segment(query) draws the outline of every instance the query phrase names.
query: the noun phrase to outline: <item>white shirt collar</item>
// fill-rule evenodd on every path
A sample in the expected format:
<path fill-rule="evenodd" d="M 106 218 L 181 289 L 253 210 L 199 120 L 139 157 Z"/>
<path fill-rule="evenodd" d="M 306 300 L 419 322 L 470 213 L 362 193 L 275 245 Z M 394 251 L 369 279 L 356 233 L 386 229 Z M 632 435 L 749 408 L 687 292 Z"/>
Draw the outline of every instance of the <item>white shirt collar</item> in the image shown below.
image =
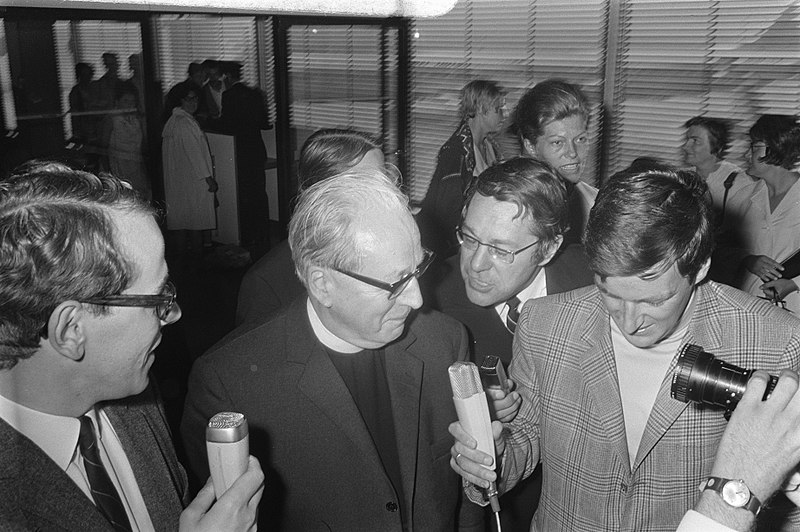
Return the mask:
<path fill-rule="evenodd" d="M 307 300 L 307 312 L 313 332 L 317 338 L 323 345 L 332 350 L 341 353 L 354 353 L 363 351 L 363 349 L 348 342 L 338 337 L 324 326 L 309 298 Z"/>
<path fill-rule="evenodd" d="M 530 284 L 517 294 L 517 296 L 520 300 L 520 308 L 523 303 L 529 299 L 538 298 L 543 297 L 547 295 L 547 290 L 545 268 L 541 267 L 539 271 Z M 505 301 L 498 303 L 494 308 L 503 321 L 508 313 L 508 308 Z"/>
<path fill-rule="evenodd" d="M 62 470 L 66 471 L 76 451 L 80 427 L 80 423 L 77 418 L 54 415 L 37 411 L 14 402 L 0 395 L 0 417 L 16 430 L 25 436 L 42 449 Z"/>

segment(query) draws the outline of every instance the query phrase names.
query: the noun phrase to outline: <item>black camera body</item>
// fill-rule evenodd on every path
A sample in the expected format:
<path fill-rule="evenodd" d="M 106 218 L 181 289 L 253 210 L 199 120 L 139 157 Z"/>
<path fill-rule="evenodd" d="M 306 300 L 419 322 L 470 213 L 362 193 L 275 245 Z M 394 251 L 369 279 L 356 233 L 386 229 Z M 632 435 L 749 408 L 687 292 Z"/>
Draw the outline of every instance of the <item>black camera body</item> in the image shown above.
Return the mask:
<path fill-rule="evenodd" d="M 673 374 L 671 389 L 671 397 L 683 402 L 691 401 L 706 405 L 724 408 L 726 420 L 740 400 L 745 390 L 747 382 L 755 370 L 744 369 L 715 358 L 713 354 L 705 352 L 702 347 L 692 344 L 686 344 L 679 353 L 676 368 Z M 778 380 L 776 376 L 770 376 L 770 380 L 762 400 L 766 399 L 772 392 Z"/>

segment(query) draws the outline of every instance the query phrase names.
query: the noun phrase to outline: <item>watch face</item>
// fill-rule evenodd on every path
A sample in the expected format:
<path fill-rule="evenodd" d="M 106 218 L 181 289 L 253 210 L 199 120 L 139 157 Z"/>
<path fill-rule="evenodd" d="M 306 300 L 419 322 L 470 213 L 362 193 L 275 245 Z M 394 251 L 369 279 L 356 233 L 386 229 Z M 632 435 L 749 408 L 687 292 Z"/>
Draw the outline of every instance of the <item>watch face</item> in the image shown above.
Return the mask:
<path fill-rule="evenodd" d="M 751 495 L 747 486 L 741 480 L 728 480 L 722 488 L 722 496 L 724 501 L 730 505 L 736 507 L 744 507 L 750 499 Z"/>

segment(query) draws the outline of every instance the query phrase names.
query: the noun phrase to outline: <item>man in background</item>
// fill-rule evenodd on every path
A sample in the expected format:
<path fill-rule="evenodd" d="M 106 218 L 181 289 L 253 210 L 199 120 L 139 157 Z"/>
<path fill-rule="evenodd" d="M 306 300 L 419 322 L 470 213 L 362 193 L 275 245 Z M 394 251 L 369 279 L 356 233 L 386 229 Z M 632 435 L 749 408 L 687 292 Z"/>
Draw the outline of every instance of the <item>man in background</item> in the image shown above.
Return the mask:
<path fill-rule="evenodd" d="M 251 457 L 247 470 L 216 503 L 210 480 L 190 504 L 184 470 L 177 461 L 163 411 L 150 382 L 149 372 L 163 327 L 181 318 L 164 257 L 164 242 L 150 206 L 125 183 L 108 176 L 99 177 L 54 163 L 30 165 L 0 183 L 0 442 L 0 522 L 5 530 L 189 530 L 253 529 L 264 478 L 257 460 Z"/>
<path fill-rule="evenodd" d="M 268 115 L 261 92 L 241 82 L 241 64 L 234 62 L 224 62 L 223 67 L 223 76 L 226 88 L 222 95 L 222 107 L 220 123 L 223 132 L 235 136 L 239 207 L 239 223 L 242 246 L 250 249 L 258 258 L 269 249 L 269 206 L 266 188 L 265 163 L 268 155 L 260 131 L 270 127 Z"/>

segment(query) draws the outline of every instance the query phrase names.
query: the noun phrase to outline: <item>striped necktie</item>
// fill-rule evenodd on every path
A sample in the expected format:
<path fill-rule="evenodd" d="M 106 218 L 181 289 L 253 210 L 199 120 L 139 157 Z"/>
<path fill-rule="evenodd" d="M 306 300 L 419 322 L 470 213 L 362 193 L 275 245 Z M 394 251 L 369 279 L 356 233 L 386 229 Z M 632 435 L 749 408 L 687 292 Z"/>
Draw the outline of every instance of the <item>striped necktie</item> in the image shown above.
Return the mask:
<path fill-rule="evenodd" d="M 112 483 L 100 459 L 97 442 L 95 437 L 93 420 L 83 415 L 80 419 L 79 449 L 83 458 L 84 467 L 90 486 L 92 495 L 97 507 L 116 531 L 131 531 L 131 525 L 119 494 Z"/>
<path fill-rule="evenodd" d="M 506 319 L 506 326 L 511 333 L 514 334 L 520 314 L 518 307 L 521 302 L 518 297 L 514 296 L 505 303 L 508 307 L 508 311 Z"/>

